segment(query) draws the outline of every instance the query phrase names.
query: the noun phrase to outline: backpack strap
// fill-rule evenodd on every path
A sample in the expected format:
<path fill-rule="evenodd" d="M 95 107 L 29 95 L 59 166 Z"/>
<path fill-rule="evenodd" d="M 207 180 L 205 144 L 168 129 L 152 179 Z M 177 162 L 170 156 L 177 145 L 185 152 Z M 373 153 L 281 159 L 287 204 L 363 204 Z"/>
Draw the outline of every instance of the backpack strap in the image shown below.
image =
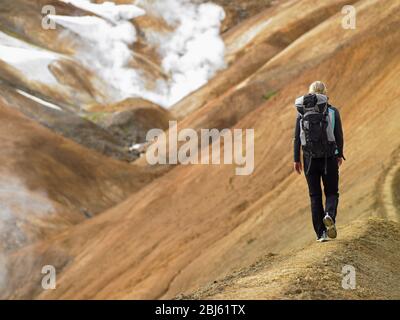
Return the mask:
<path fill-rule="evenodd" d="M 327 117 L 329 117 L 329 111 L 328 104 L 326 101 L 325 109 L 323 115 L 323 119 L 324 125 L 322 129 L 326 131 L 328 126 L 328 122 Z M 328 145 L 328 140 L 327 135 L 325 140 L 324 138 L 325 155 L 324 162 L 324 174 L 326 177 L 327 173 L 327 163 Z M 323 135 L 324 136 L 325 138 L 325 135 Z"/>

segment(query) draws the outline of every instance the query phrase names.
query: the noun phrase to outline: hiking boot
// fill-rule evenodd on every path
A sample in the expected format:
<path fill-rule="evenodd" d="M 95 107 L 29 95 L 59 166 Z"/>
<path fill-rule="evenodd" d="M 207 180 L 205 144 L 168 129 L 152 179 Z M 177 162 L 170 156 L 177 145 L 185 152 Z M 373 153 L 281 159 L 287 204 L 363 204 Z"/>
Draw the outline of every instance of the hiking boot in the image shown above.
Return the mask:
<path fill-rule="evenodd" d="M 337 237 L 337 232 L 334 220 L 328 215 L 330 214 L 326 214 L 326 215 L 323 220 L 323 222 L 327 230 L 327 234 L 329 238 L 334 239 Z"/>
<path fill-rule="evenodd" d="M 328 241 L 328 239 L 326 231 L 325 230 L 322 234 L 322 236 L 317 239 L 317 242 L 322 242 L 320 243 Z"/>

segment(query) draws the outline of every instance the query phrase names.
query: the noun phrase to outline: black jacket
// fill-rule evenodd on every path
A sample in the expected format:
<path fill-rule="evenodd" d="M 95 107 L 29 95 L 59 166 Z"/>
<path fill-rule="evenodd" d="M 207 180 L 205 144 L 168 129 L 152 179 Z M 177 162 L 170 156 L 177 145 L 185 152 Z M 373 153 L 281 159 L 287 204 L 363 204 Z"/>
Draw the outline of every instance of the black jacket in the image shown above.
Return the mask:
<path fill-rule="evenodd" d="M 330 105 L 328 107 L 335 112 L 335 120 L 334 133 L 337 146 L 337 157 L 343 157 L 344 140 L 343 136 L 343 132 L 340 114 L 337 108 L 334 107 Z M 295 133 L 294 138 L 294 161 L 296 162 L 300 162 L 300 152 L 301 148 L 300 133 L 300 115 L 298 115 L 296 119 Z"/>

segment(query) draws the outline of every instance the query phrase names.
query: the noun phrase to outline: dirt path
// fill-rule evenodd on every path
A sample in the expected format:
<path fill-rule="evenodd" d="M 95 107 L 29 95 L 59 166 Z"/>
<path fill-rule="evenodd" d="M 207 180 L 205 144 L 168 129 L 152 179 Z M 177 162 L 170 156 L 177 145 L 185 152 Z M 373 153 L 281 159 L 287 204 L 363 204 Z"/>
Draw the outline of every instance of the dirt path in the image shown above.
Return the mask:
<path fill-rule="evenodd" d="M 398 223 L 377 218 L 371 218 L 357 221 L 341 230 L 341 239 L 324 243 L 314 243 L 298 251 L 281 255 L 267 255 L 251 266 L 240 270 L 203 288 L 188 296 L 184 296 L 181 298 L 198 299 L 331 299 L 400 299 L 400 253 L 398 249 L 400 245 L 400 229 Z M 354 267 L 356 284 L 355 289 L 343 289 L 343 278 L 342 269 L 347 266 Z"/>

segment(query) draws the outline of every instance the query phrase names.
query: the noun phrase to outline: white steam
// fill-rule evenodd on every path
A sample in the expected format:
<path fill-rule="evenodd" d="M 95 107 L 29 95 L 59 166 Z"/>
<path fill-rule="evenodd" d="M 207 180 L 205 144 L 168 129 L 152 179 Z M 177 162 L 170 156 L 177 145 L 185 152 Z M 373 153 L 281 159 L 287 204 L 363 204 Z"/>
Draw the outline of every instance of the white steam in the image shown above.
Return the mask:
<path fill-rule="evenodd" d="M 160 37 L 159 49 L 162 57 L 162 67 L 164 71 L 171 76 L 171 81 L 168 83 L 166 95 L 168 97 L 164 104 L 169 105 L 173 105 L 184 97 L 207 83 L 209 79 L 213 77 L 217 71 L 225 67 L 224 55 L 225 53 L 225 46 L 220 36 L 220 29 L 221 23 L 225 17 L 225 13 L 222 8 L 212 3 L 207 3 L 199 5 L 192 4 L 190 1 L 178 0 L 155 1 L 154 6 L 170 26 L 176 26 L 175 31 L 164 38 Z"/>
<path fill-rule="evenodd" d="M 85 41 L 79 52 L 77 52 L 77 58 L 85 65 L 96 72 L 113 88 L 115 100 L 120 100 L 130 96 L 135 96 L 139 95 L 143 86 L 143 81 L 136 70 L 129 68 L 128 64 L 132 57 L 132 52 L 128 46 L 136 41 L 136 31 L 134 27 L 130 22 L 124 21 L 116 24 L 112 24 L 98 17 L 91 16 L 83 17 L 50 16 L 54 21 L 80 36 Z"/>
<path fill-rule="evenodd" d="M 224 9 L 212 3 L 194 4 L 189 0 L 138 0 L 135 5 L 118 5 L 108 2 L 101 4 L 95 4 L 87 0 L 62 0 L 97 15 L 80 17 L 49 16 L 56 22 L 77 35 L 84 40 L 84 44 L 76 56 L 85 65 L 94 70 L 114 88 L 114 100 L 119 100 L 131 97 L 140 97 L 154 102 L 166 107 L 170 107 L 187 95 L 205 84 L 220 70 L 225 67 L 224 55 L 225 51 L 225 45 L 219 34 L 221 23 L 225 17 Z M 149 40 L 157 49 L 161 59 L 161 69 L 167 75 L 169 79 L 158 79 L 154 89 L 149 90 L 143 72 L 130 66 L 133 56 L 132 46 L 137 40 L 136 29 L 130 20 L 147 13 L 140 6 L 163 19 L 174 30 L 170 33 L 160 32 L 154 32 Z"/>
<path fill-rule="evenodd" d="M 30 225 L 29 221 L 36 221 L 46 215 L 53 213 L 54 209 L 48 199 L 46 194 L 29 190 L 22 182 L 14 178 L 8 178 L 2 177 L 0 180 L 0 201 L 1 205 L 0 210 L 0 248 L 7 251 L 13 250 L 24 245 L 28 237 L 24 228 Z"/>
<path fill-rule="evenodd" d="M 28 234 L 28 230 L 32 230 L 32 223 L 45 215 L 53 213 L 54 209 L 47 198 L 46 194 L 29 190 L 22 182 L 14 178 L 6 178 L 3 173 L 0 179 L 0 270 L 0 290 L 3 290 L 7 284 L 8 276 L 7 253 L 17 249 L 23 246 L 33 240 L 34 235 Z"/>

